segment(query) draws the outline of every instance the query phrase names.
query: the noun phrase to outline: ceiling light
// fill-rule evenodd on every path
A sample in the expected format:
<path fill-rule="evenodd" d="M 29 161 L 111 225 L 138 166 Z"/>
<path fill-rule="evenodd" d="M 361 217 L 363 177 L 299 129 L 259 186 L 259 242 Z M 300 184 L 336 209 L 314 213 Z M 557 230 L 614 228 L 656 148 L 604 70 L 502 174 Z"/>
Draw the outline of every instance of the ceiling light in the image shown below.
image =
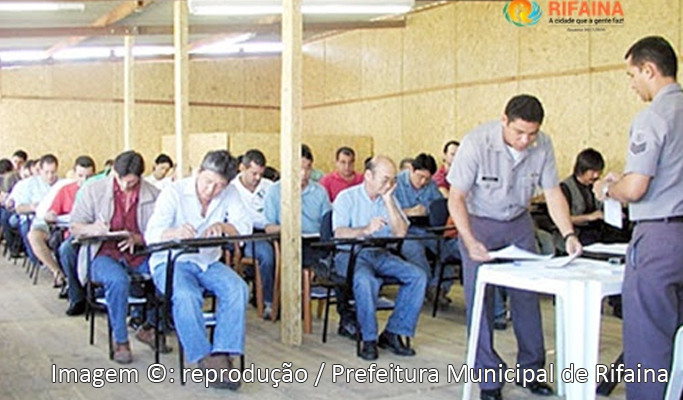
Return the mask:
<path fill-rule="evenodd" d="M 367 15 L 378 14 L 401 14 L 410 11 L 414 5 L 414 0 L 302 0 L 302 6 L 301 10 L 303 14 L 363 14 Z M 282 10 L 282 2 L 278 0 L 188 0 L 191 13 L 197 15 L 247 15 L 280 14 Z"/>
<path fill-rule="evenodd" d="M 84 11 L 85 7 L 84 3 L 60 2 L 34 2 L 25 1 L 21 2 L 0 2 L 0 12 L 23 12 L 56 11 Z"/>
<path fill-rule="evenodd" d="M 44 51 L 40 50 L 11 50 L 9 51 L 4 51 L 0 52 L 0 62 L 4 63 L 9 62 L 18 62 L 39 61 L 44 60 L 48 58 L 48 54 Z"/>
<path fill-rule="evenodd" d="M 243 34 L 237 35 L 232 35 L 221 40 L 201 45 L 190 51 L 192 53 L 202 53 L 206 54 L 211 53 L 221 53 L 239 43 L 241 43 L 250 40 L 257 35 L 254 33 L 247 33 Z"/>
<path fill-rule="evenodd" d="M 132 52 L 134 57 L 147 57 L 163 55 L 173 55 L 175 50 L 173 46 L 154 46 L 151 45 L 147 46 L 134 46 Z M 125 57 L 125 47 L 120 46 L 113 48 L 113 53 L 115 57 Z"/>
<path fill-rule="evenodd" d="M 107 47 L 84 47 L 80 48 L 69 48 L 56 52 L 52 57 L 56 60 L 75 60 L 86 59 L 107 58 L 111 57 L 112 53 L 112 49 Z"/>
<path fill-rule="evenodd" d="M 217 48 L 208 46 L 194 50 L 192 53 L 199 55 L 220 55 L 243 54 L 253 54 L 276 53 L 281 53 L 283 48 L 282 42 L 249 42 L 251 43 L 236 44 L 232 46 L 228 47 Z"/>

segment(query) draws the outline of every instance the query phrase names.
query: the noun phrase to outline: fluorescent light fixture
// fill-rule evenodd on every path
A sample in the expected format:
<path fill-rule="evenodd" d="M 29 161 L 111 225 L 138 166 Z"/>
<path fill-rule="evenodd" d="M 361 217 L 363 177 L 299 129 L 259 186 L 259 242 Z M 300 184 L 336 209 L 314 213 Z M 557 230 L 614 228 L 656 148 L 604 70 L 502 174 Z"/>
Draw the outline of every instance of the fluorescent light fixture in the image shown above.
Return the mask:
<path fill-rule="evenodd" d="M 29 12 L 52 11 L 83 11 L 85 7 L 84 3 L 61 2 L 36 2 L 25 1 L 21 2 L 0 2 L 0 12 Z"/>
<path fill-rule="evenodd" d="M 302 0 L 302 14 L 361 14 L 365 15 L 382 14 L 401 14 L 410 11 L 414 6 L 414 0 Z M 195 15 L 232 15 L 236 16 L 245 15 L 280 14 L 282 10 L 282 2 L 278 0 L 188 0 L 191 13 Z"/>
<path fill-rule="evenodd" d="M 196 49 L 191 53 L 199 55 L 221 55 L 244 54 L 282 53 L 283 46 L 281 42 L 249 42 L 251 43 L 238 44 L 228 47 L 217 48 L 208 46 Z"/>
<path fill-rule="evenodd" d="M 0 52 L 0 62 L 2 63 L 21 62 L 40 61 L 44 60 L 48 58 L 47 52 L 40 50 L 11 50 L 9 51 L 4 51 Z"/>
<path fill-rule="evenodd" d="M 174 46 L 134 46 L 132 51 L 134 57 L 149 57 L 163 55 L 170 55 L 174 54 Z M 115 57 L 125 57 L 125 47 L 120 46 L 113 48 L 113 53 Z"/>
<path fill-rule="evenodd" d="M 107 47 L 84 47 L 80 48 L 69 48 L 56 52 L 52 57 L 56 60 L 75 60 L 90 59 L 107 58 L 111 57 L 112 53 L 112 49 Z"/>

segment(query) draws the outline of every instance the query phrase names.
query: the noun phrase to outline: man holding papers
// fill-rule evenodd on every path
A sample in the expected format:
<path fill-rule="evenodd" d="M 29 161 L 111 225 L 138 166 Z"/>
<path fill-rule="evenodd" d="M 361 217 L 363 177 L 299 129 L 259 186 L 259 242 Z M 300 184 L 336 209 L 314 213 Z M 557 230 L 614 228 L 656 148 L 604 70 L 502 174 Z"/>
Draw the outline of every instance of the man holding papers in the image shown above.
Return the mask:
<path fill-rule="evenodd" d="M 683 284 L 683 252 L 679 249 L 683 238 L 683 92 L 676 80 L 678 59 L 671 45 L 663 37 L 647 37 L 640 40 L 629 49 L 625 56 L 631 88 L 646 102 L 651 102 L 650 106 L 637 115 L 631 125 L 626 165 L 623 177 L 608 175 L 605 180 L 596 182 L 593 189 L 598 197 L 629 203 L 630 219 L 636 223 L 626 258 L 626 265 L 623 289 L 623 332 L 625 365 L 627 369 L 649 368 L 669 371 L 671 367 L 673 339 L 677 328 L 683 321 L 683 294 L 680 289 Z M 629 400 L 662 399 L 666 388 L 665 382 L 626 383 L 626 393 Z"/>
<path fill-rule="evenodd" d="M 560 189 L 550 137 L 539 131 L 544 115 L 543 107 L 537 98 L 527 95 L 520 95 L 512 98 L 507 105 L 501 121 L 492 121 L 477 128 L 465 136 L 457 153 L 447 178 L 451 185 L 449 196 L 449 210 L 459 231 L 468 317 L 471 318 L 477 269 L 482 263 L 492 260 L 488 251 L 512 245 L 535 253 L 534 231 L 529 211 L 530 200 L 537 186 L 543 189 L 551 217 L 560 230 L 570 255 L 581 251 L 581 245 L 573 231 L 567 203 Z M 538 295 L 530 292 L 509 289 L 510 303 L 519 350 L 517 361 L 522 369 L 538 370 L 544 367 L 545 355 Z M 493 319 L 493 291 L 491 286 L 484 297 L 485 309 L 474 368 L 497 370 L 506 365 L 493 347 L 492 325 Z M 501 390 L 504 382 L 486 381 L 480 383 L 482 400 L 502 400 Z M 552 395 L 552 389 L 543 382 L 533 382 L 526 387 L 533 393 L 539 395 Z"/>
<path fill-rule="evenodd" d="M 228 372 L 234 368 L 230 354 L 243 354 L 246 330 L 246 308 L 248 297 L 248 287 L 237 273 L 220 261 L 223 251 L 218 247 L 203 248 L 198 253 L 181 255 L 175 264 L 172 301 L 173 315 L 178 336 L 189 362 L 199 362 L 200 367 L 217 373 L 220 378 L 208 385 L 217 388 L 235 390 L 241 385 L 239 381 L 230 381 Z M 227 184 L 236 176 L 237 162 L 226 150 L 208 152 L 202 161 L 198 174 L 173 183 L 161 193 L 145 233 L 145 239 L 150 244 L 164 241 L 208 237 L 246 235 L 252 232 L 251 220 L 236 188 Z M 207 338 L 202 308 L 204 301 L 203 294 L 207 289 L 217 296 L 216 325 L 212 345 Z M 156 252 L 149 258 L 155 284 L 162 292 L 166 290 L 167 252 Z"/>

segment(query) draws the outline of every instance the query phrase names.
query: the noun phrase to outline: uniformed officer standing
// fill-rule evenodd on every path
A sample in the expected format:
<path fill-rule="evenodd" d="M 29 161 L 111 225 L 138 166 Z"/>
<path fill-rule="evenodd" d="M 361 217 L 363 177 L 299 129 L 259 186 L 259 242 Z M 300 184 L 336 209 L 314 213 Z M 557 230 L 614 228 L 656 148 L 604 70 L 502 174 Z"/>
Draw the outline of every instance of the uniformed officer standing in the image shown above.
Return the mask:
<path fill-rule="evenodd" d="M 537 98 L 529 95 L 518 95 L 509 100 L 501 121 L 496 120 L 482 125 L 466 135 L 461 144 L 448 175 L 451 186 L 449 194 L 449 210 L 460 233 L 468 320 L 470 322 L 477 271 L 482 262 L 492 260 L 487 250 L 500 248 L 513 244 L 528 251 L 535 252 L 534 232 L 528 207 L 536 185 L 543 189 L 551 217 L 564 237 L 567 250 L 570 254 L 581 251 L 581 245 L 572 229 L 568 206 L 560 188 L 551 141 L 547 135 L 539 131 L 544 115 L 543 107 Z M 526 291 L 509 290 L 510 303 L 518 346 L 518 361 L 521 369 L 531 369 L 535 371 L 544 367 L 545 355 L 538 294 Z M 505 363 L 493 348 L 492 324 L 493 320 L 493 287 L 488 287 L 484 298 L 485 316 L 482 320 L 475 365 L 477 369 L 499 369 L 499 363 L 505 368 Z M 503 382 L 480 382 L 482 400 L 502 400 L 501 390 Z M 533 394 L 552 395 L 552 389 L 543 382 L 532 382 L 527 387 Z"/>
<path fill-rule="evenodd" d="M 672 357 L 672 343 L 677 327 L 683 323 L 683 253 L 680 248 L 683 241 L 683 91 L 676 81 L 677 57 L 671 45 L 662 37 L 646 37 L 635 43 L 628 51 L 625 56 L 631 87 L 645 102 L 651 102 L 650 106 L 636 116 L 630 129 L 627 159 L 624 175 L 620 178 L 611 174 L 594 185 L 594 191 L 601 200 L 607 197 L 629 203 L 630 218 L 636 225 L 628 250 L 623 291 L 623 333 L 625 364 L 627 369 L 648 368 L 670 370 Z M 628 400 L 663 399 L 666 383 L 650 382 L 626 383 Z"/>

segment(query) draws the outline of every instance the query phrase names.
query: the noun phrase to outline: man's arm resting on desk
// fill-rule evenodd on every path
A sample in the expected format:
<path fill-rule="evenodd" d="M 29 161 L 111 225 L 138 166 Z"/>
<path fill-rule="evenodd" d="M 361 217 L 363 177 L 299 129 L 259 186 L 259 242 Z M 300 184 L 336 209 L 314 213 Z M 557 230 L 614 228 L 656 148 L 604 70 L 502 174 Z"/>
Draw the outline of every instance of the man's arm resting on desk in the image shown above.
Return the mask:
<path fill-rule="evenodd" d="M 413 207 L 403 209 L 404 214 L 409 217 L 414 217 L 425 216 L 427 215 L 427 211 L 425 207 L 420 204 L 417 205 Z"/>
<path fill-rule="evenodd" d="M 109 224 L 102 221 L 97 221 L 93 223 L 86 223 L 72 222 L 70 225 L 70 229 L 73 235 L 77 237 L 88 236 L 94 236 L 103 235 L 109 232 Z"/>
<path fill-rule="evenodd" d="M 603 213 L 601 210 L 597 210 L 591 213 L 573 216 L 570 217 L 573 225 L 578 225 L 603 219 Z"/>
<path fill-rule="evenodd" d="M 17 205 L 15 211 L 20 214 L 26 214 L 30 213 L 35 212 L 38 203 L 33 203 L 31 204 L 27 204 Z"/>

